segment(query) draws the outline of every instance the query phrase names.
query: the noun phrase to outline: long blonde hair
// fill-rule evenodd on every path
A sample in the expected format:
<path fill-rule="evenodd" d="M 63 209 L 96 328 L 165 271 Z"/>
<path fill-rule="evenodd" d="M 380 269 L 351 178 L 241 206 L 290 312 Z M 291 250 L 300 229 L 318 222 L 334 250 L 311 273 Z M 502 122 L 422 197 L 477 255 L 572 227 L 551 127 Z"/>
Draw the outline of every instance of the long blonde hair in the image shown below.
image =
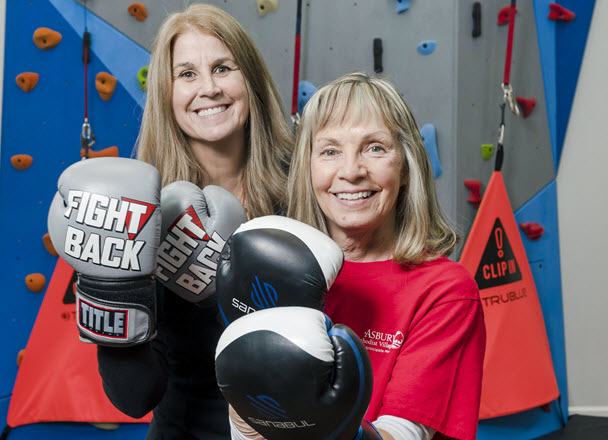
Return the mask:
<path fill-rule="evenodd" d="M 294 150 L 288 185 L 288 216 L 308 224 L 328 233 L 327 221 L 314 195 L 311 178 L 310 165 L 312 144 L 316 133 L 325 127 L 341 123 L 350 118 L 356 119 L 366 114 L 373 115 L 383 122 L 402 147 L 403 166 L 402 170 L 407 182 L 401 187 L 396 203 L 396 215 L 395 224 L 396 244 L 393 258 L 396 262 L 414 264 L 435 259 L 442 255 L 449 255 L 453 250 L 459 238 L 446 219 L 438 202 L 431 164 L 412 112 L 395 86 L 386 79 L 359 71 L 341 77 L 319 89 L 305 105 Z"/>
<path fill-rule="evenodd" d="M 243 75 L 248 93 L 250 113 L 246 127 L 246 164 L 243 182 L 246 206 L 251 217 L 272 214 L 285 205 L 286 174 L 293 145 L 293 135 L 287 123 L 277 88 L 259 51 L 242 26 L 231 16 L 217 7 L 203 4 L 195 4 L 180 12 L 174 13 L 167 17 L 161 26 L 154 42 L 147 80 L 147 99 L 138 140 L 138 159 L 154 164 L 161 175 L 163 185 L 179 180 L 188 180 L 202 187 L 205 180 L 205 172 L 196 159 L 183 132 L 178 125 L 171 106 L 172 83 L 172 52 L 175 41 L 179 35 L 194 29 L 213 35 L 220 39 L 232 53 Z"/>

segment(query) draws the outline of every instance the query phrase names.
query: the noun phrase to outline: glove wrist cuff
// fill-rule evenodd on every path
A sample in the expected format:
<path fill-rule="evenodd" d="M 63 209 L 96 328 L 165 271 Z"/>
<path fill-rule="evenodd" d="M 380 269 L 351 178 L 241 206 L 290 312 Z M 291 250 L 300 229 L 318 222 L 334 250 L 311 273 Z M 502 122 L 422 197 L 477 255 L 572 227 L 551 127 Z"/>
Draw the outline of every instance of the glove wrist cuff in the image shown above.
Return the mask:
<path fill-rule="evenodd" d="M 128 346 L 143 343 L 153 339 L 156 333 L 156 286 L 155 281 L 152 277 L 121 281 L 109 281 L 90 278 L 79 274 L 76 290 L 77 322 L 81 340 L 109 346 Z"/>

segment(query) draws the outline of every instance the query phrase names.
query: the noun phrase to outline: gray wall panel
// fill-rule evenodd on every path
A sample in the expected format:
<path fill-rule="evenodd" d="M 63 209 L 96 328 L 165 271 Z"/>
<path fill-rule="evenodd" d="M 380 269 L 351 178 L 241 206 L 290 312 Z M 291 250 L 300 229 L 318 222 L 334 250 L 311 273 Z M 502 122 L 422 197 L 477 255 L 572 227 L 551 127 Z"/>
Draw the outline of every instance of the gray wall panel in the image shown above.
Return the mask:
<path fill-rule="evenodd" d="M 437 179 L 440 201 L 448 215 L 466 235 L 477 212 L 466 200 L 469 196 L 464 179 L 477 179 L 486 185 L 494 168 L 494 159 L 482 161 L 480 149 L 482 143 L 496 144 L 500 114 L 501 91 L 508 26 L 496 25 L 498 10 L 507 3 L 497 0 L 482 2 L 482 36 L 472 39 L 472 0 L 440 0 L 412 1 L 410 10 L 396 14 L 396 2 L 389 0 L 303 0 L 301 65 L 300 78 L 319 86 L 351 70 L 373 70 L 373 38 L 382 38 L 384 74 L 398 85 L 414 112 L 419 126 L 432 122 L 437 131 L 438 151 L 444 173 Z M 536 110 L 527 118 L 517 118 L 508 111 L 506 116 L 504 176 L 513 209 L 517 209 L 554 178 L 553 164 L 532 2 L 519 2 L 515 28 L 511 81 L 516 95 L 537 98 Z M 296 0 L 280 0 L 278 10 L 259 17 L 256 0 L 214 0 L 207 2 L 222 8 L 234 16 L 248 31 L 260 49 L 281 92 L 286 113 L 290 113 L 292 88 Z M 149 50 L 157 29 L 168 13 L 182 8 L 192 0 L 149 0 L 144 2 L 149 14 L 146 21 L 138 22 L 126 12 L 131 0 L 104 2 L 88 0 L 87 7 L 132 39 Z M 437 45 L 433 54 L 423 56 L 415 49 L 423 40 L 435 40 Z"/>

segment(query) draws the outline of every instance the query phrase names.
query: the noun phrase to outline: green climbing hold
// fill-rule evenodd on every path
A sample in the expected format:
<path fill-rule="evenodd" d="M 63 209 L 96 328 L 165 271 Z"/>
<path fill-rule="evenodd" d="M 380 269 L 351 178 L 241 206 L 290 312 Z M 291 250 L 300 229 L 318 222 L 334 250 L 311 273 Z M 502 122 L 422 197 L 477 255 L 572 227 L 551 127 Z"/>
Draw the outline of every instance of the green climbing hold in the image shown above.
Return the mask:
<path fill-rule="evenodd" d="M 138 81 L 140 89 L 145 92 L 147 92 L 147 77 L 149 66 L 144 66 L 138 71 L 137 76 Z"/>
<path fill-rule="evenodd" d="M 481 147 L 482 158 L 485 160 L 489 160 L 492 156 L 494 147 L 493 144 L 482 144 Z"/>

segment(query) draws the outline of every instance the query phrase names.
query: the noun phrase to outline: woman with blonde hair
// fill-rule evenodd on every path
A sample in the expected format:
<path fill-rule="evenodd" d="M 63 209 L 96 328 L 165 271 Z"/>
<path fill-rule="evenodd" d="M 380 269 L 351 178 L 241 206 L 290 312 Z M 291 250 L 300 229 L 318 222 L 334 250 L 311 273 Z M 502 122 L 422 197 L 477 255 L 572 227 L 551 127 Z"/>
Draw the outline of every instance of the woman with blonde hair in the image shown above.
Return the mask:
<path fill-rule="evenodd" d="M 294 151 L 288 185 L 288 216 L 324 231 L 343 249 L 346 262 L 328 294 L 324 312 L 335 322 L 347 325 L 361 338 L 371 358 L 374 380 L 372 399 L 364 419 L 371 420 L 385 440 L 452 438 L 467 440 L 475 439 L 481 389 L 482 366 L 485 348 L 485 329 L 478 289 L 473 279 L 461 265 L 446 258 L 453 250 L 458 237 L 442 213 L 437 198 L 430 161 L 412 113 L 395 86 L 385 79 L 359 72 L 346 75 L 319 89 L 305 106 Z"/>
<path fill-rule="evenodd" d="M 178 180 L 190 181 L 202 188 L 208 185 L 221 186 L 239 199 L 250 218 L 277 213 L 283 209 L 288 166 L 293 144 L 292 133 L 283 112 L 279 94 L 266 65 L 254 43 L 240 24 L 226 12 L 209 5 L 195 4 L 182 11 L 171 14 L 163 23 L 154 42 L 147 80 L 147 99 L 138 142 L 137 158 L 154 165 L 160 173 L 163 186 Z M 158 284 L 157 338 L 147 343 L 128 348 L 98 347 L 99 369 L 107 396 L 118 409 L 137 419 L 155 410 L 147 439 L 194 439 L 215 440 L 230 438 L 227 406 L 217 387 L 214 368 L 214 350 L 223 328 L 217 319 L 218 307 L 214 297 L 196 306 Z"/>

